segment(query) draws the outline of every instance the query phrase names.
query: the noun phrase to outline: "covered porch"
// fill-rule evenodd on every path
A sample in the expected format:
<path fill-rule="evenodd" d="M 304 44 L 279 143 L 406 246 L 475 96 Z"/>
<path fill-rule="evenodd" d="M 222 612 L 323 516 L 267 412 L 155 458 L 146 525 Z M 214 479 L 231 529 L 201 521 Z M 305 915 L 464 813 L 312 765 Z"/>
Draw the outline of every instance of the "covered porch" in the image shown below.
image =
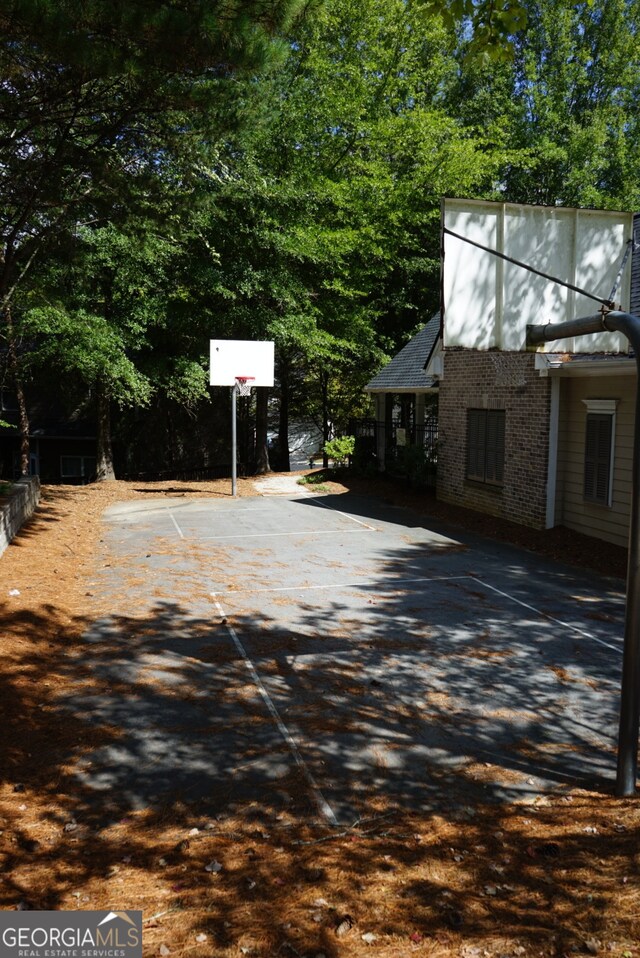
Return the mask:
<path fill-rule="evenodd" d="M 425 369 L 438 339 L 440 328 L 440 315 L 436 314 L 365 387 L 374 402 L 374 416 L 368 419 L 352 421 L 351 432 L 356 438 L 356 449 L 368 453 L 380 471 L 402 476 L 419 485 L 435 485 L 437 460 L 438 422 L 438 381 L 427 375 Z"/>

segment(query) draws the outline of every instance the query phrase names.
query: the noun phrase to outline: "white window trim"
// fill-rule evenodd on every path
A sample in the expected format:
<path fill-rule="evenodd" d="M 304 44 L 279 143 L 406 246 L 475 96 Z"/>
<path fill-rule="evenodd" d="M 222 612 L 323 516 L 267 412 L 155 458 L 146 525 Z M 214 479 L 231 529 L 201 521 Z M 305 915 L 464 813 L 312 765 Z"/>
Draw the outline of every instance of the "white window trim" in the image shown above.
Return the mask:
<path fill-rule="evenodd" d="M 586 407 L 587 413 L 602 414 L 606 414 L 612 416 L 611 431 L 610 464 L 609 475 L 607 507 L 611 508 L 613 501 L 613 486 L 614 476 L 615 454 L 616 416 L 616 410 L 619 400 L 615 399 L 583 399 L 582 402 Z"/>

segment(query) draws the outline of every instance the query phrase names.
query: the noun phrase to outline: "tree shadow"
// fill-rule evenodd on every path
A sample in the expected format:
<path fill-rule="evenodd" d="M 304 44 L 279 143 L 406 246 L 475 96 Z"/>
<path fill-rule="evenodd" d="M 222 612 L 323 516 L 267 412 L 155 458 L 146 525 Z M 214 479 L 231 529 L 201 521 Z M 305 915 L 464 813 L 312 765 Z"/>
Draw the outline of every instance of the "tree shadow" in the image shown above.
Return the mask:
<path fill-rule="evenodd" d="M 419 519 L 418 523 L 426 524 L 434 530 L 465 537 L 466 541 L 476 540 L 478 536 L 491 540 L 506 543 L 556 561 L 567 563 L 577 568 L 591 569 L 598 574 L 625 579 L 628 553 L 626 548 L 559 526 L 548 529 L 535 529 L 498 517 L 437 499 L 433 489 L 413 489 L 405 481 L 382 475 L 368 481 L 347 471 L 339 479 L 348 491 L 349 509 L 363 508 L 365 514 L 370 508 L 369 502 L 374 498 L 382 505 L 394 510 L 403 509 L 408 516 L 414 513 Z M 335 501 L 335 497 L 326 497 L 327 502 Z M 364 505 L 358 506 L 358 500 L 364 500 Z"/>
<path fill-rule="evenodd" d="M 70 889 L 112 883 L 115 868 L 127 873 L 129 889 L 153 876 L 183 912 L 188 908 L 220 954 L 245 946 L 257 954 L 345 954 L 338 930 L 350 915 L 357 931 L 392 937 L 400 953 L 425 941 L 453 948 L 460 935 L 565 951 L 607 931 L 609 914 L 619 906 L 621 866 L 633 874 L 639 826 L 616 822 L 626 805 L 602 797 L 602 814 L 578 788 L 610 790 L 614 746 L 608 730 L 614 717 L 619 664 L 607 649 L 553 623 L 557 594 L 549 592 L 547 618 L 510 603 L 470 576 L 423 586 L 406 584 L 428 574 L 445 553 L 410 544 L 387 553 L 376 578 L 317 603 L 308 597 L 290 608 L 264 598 L 256 611 L 201 612 L 176 600 L 155 601 L 147 612 L 69 623 L 53 605 L 31 614 L 0 611 L 0 632 L 12 636 L 12 658 L 0 675 L 1 726 L 0 759 L 6 771 L 4 824 L 4 906 L 68 907 Z M 531 586 L 529 566 L 515 561 L 500 566 L 504 591 L 525 601 Z M 613 591 L 594 609 L 612 619 L 593 619 L 593 633 L 607 643 L 623 609 Z M 301 769 L 229 630 L 234 632 L 305 763 Z M 338 827 L 322 819 L 318 791 L 338 814 Z M 635 934 L 637 920 L 618 922 L 619 938 Z M 587 892 L 567 882 L 567 874 L 581 875 Z M 556 570 L 562 588 L 571 581 L 564 570 Z M 38 794 L 38 820 L 30 815 Z"/>

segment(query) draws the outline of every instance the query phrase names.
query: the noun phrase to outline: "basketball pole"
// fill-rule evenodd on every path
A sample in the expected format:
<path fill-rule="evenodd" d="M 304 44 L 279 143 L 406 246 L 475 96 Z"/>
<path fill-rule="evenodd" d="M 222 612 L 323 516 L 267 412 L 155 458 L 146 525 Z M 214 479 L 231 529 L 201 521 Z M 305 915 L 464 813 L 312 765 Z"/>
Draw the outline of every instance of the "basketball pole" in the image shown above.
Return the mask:
<path fill-rule="evenodd" d="M 232 497 L 236 497 L 237 493 L 237 399 L 238 387 L 235 383 L 231 389 L 231 469 L 232 491 Z"/>
<path fill-rule="evenodd" d="M 626 602 L 617 764 L 616 795 L 620 797 L 634 796 L 636 792 L 640 714 L 640 318 L 625 312 L 604 309 L 598 314 L 561 323 L 542 326 L 527 325 L 526 346 L 535 346 L 561 339 L 607 331 L 624 333 L 635 353 L 637 376 L 632 476 L 632 486 Z"/>

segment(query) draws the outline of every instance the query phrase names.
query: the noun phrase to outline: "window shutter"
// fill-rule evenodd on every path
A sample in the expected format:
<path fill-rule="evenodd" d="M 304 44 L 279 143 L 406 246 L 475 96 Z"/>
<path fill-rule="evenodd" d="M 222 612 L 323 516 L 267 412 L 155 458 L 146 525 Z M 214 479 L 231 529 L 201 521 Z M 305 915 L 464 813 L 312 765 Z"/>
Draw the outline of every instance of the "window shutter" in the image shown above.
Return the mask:
<path fill-rule="evenodd" d="M 468 479 L 493 484 L 502 484 L 504 472 L 505 434 L 505 410 L 468 409 L 467 414 L 467 468 L 466 475 Z"/>
<path fill-rule="evenodd" d="M 473 410 L 468 410 L 467 451 L 467 478 L 484 481 L 485 473 L 486 414 L 484 410 Z"/>
<path fill-rule="evenodd" d="M 584 495 L 587 500 L 609 505 L 612 434 L 613 417 L 608 414 L 588 414 L 586 424 L 584 487 Z"/>
<path fill-rule="evenodd" d="M 486 457 L 486 465 L 485 478 L 487 482 L 501 483 L 503 479 L 504 465 L 504 431 L 505 417 L 504 410 L 489 410 L 487 414 Z"/>

